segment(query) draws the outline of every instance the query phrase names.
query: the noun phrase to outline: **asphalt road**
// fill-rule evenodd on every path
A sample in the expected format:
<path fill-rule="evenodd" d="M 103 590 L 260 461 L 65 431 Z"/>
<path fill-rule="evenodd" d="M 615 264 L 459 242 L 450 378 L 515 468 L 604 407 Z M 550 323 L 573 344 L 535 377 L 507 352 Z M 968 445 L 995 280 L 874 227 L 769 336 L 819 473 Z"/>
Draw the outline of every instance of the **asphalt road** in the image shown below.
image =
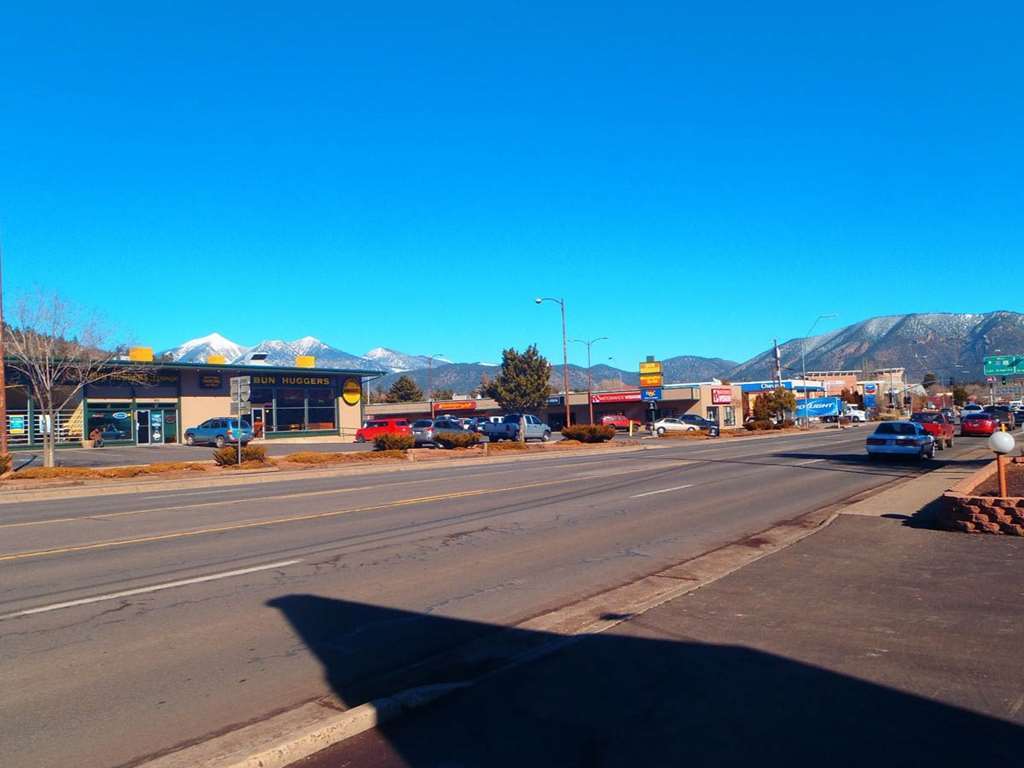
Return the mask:
<path fill-rule="evenodd" d="M 430 632 L 413 620 L 391 623 L 353 617 L 343 625 L 326 628 L 314 653 L 283 606 L 306 594 L 401 610 L 411 615 L 465 619 L 467 628 L 509 624 L 623 583 L 787 519 L 923 469 L 913 464 L 867 463 L 862 448 L 866 428 L 765 439 L 697 442 L 625 454 L 555 457 L 523 462 L 278 482 L 249 488 L 212 488 L 0 506 L 0 737 L 6 766 L 116 766 L 335 691 L 359 700 L 383 674 L 469 638 Z M 325 644 L 337 660 L 328 681 L 319 662 Z M 975 442 L 962 438 L 947 459 Z"/>

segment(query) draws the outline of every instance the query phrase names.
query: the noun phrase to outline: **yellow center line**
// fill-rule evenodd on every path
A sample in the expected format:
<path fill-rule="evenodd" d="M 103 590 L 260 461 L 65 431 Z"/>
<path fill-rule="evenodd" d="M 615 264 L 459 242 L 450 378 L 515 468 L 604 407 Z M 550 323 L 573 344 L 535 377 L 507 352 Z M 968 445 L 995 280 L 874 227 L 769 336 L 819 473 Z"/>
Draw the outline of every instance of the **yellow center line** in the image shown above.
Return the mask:
<path fill-rule="evenodd" d="M 212 527 L 144 536 L 135 538 L 100 541 L 47 549 L 0 554 L 0 562 L 12 561 L 53 555 L 169 540 L 239 530 L 336 517 L 351 513 L 373 511 L 446 500 L 509 492 L 545 486 L 557 485 L 595 478 L 570 477 L 557 480 L 547 480 L 515 486 L 456 492 L 400 500 L 373 505 L 284 517 L 242 521 Z M 650 471 L 650 466 L 634 470 L 635 472 Z M 325 492 L 308 492 L 314 495 Z"/>

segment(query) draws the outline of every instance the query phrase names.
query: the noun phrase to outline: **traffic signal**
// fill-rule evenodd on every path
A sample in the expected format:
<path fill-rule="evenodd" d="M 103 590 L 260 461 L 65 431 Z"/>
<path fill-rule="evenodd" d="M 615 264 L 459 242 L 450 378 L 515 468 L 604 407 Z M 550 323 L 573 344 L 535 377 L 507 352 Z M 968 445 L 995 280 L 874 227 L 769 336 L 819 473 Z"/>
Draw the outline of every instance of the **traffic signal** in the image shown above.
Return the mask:
<path fill-rule="evenodd" d="M 950 376 L 948 379 L 948 386 L 952 387 L 956 384 L 955 383 L 954 377 Z"/>
<path fill-rule="evenodd" d="M 1001 376 L 1001 385 L 1005 386 L 1007 383 L 1007 379 L 1004 375 L 1002 378 Z"/>

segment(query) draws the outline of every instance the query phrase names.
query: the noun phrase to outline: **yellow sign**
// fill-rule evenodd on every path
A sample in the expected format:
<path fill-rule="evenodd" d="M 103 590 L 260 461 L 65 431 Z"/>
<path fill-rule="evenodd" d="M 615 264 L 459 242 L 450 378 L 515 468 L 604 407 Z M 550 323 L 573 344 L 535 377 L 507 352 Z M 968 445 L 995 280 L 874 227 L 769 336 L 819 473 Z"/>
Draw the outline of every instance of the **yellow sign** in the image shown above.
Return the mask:
<path fill-rule="evenodd" d="M 646 374 L 662 374 L 662 362 L 640 362 L 639 367 L 639 371 L 641 375 Z"/>
<path fill-rule="evenodd" d="M 133 362 L 152 362 L 154 358 L 152 347 L 133 347 L 129 349 L 129 360 Z"/>
<path fill-rule="evenodd" d="M 361 385 L 358 379 L 350 378 L 345 380 L 342 390 L 342 399 L 347 405 L 354 406 L 360 403 L 361 395 Z"/>
<path fill-rule="evenodd" d="M 640 378 L 640 386 L 643 388 L 649 388 L 651 387 L 655 388 L 663 386 L 663 377 L 661 373 L 653 374 L 647 374 L 641 373 Z"/>
<path fill-rule="evenodd" d="M 295 357 L 295 367 L 306 368 L 315 368 L 315 357 L 306 355 L 304 356 L 300 355 Z"/>

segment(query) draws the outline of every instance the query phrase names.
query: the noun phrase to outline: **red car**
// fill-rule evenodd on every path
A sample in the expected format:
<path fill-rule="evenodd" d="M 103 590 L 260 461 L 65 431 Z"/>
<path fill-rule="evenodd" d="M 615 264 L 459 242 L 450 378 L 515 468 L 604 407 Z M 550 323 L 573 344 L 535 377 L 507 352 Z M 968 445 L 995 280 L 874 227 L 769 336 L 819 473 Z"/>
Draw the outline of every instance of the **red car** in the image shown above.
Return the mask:
<path fill-rule="evenodd" d="M 942 412 L 930 412 L 917 412 L 912 414 L 911 421 L 918 423 L 924 428 L 926 432 L 934 437 L 936 447 L 941 450 L 947 447 L 952 447 L 954 443 L 955 428 L 953 422 Z"/>
<path fill-rule="evenodd" d="M 985 412 L 970 412 L 963 415 L 961 421 L 961 436 L 990 436 L 998 429 L 999 423 L 997 418 L 990 414 Z"/>
<path fill-rule="evenodd" d="M 384 434 L 399 434 L 412 435 L 412 430 L 407 419 L 403 418 L 381 418 L 366 422 L 363 427 L 356 431 L 355 441 L 360 443 L 372 441 L 377 437 Z"/>
<path fill-rule="evenodd" d="M 640 426 L 640 422 L 635 421 L 628 418 L 623 414 L 616 414 L 603 416 L 601 420 L 602 425 L 607 426 L 612 426 L 617 429 L 628 430 L 631 424 L 638 427 Z"/>

